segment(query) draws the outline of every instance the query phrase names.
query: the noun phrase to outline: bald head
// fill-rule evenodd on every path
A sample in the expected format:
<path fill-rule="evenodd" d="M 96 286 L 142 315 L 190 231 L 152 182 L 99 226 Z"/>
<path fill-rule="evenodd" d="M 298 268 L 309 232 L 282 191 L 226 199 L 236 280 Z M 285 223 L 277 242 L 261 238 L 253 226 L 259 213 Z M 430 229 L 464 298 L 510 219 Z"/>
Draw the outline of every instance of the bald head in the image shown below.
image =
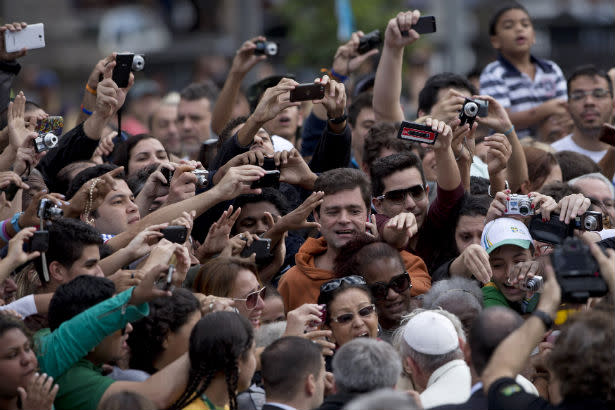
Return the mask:
<path fill-rule="evenodd" d="M 471 350 L 472 360 L 472 365 L 479 376 L 481 375 L 498 345 L 511 333 L 523 324 L 523 320 L 521 316 L 512 310 L 505 307 L 495 306 L 484 309 L 477 317 L 473 323 L 470 332 L 469 342 Z"/>

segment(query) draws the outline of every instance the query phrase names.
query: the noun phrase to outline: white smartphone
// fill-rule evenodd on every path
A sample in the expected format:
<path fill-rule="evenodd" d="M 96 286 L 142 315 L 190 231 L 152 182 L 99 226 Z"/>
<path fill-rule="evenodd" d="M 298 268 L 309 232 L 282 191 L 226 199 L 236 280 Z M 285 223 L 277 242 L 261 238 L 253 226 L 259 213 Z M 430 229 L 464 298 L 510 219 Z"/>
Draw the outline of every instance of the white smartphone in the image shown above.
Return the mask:
<path fill-rule="evenodd" d="M 4 35 L 5 37 L 5 48 L 7 52 L 17 52 L 24 48 L 31 49 L 41 48 L 45 47 L 44 28 L 44 24 L 41 23 L 29 25 L 20 31 L 16 32 L 5 31 Z"/>

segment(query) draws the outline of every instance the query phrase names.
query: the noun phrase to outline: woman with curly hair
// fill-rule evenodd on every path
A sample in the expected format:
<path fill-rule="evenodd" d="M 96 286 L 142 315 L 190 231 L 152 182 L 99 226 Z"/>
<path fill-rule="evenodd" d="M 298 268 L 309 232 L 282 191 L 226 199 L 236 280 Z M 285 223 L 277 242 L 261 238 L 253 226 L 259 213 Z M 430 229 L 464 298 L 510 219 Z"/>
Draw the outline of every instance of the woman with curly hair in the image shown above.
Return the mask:
<path fill-rule="evenodd" d="M 190 367 L 188 383 L 184 392 L 170 408 L 172 410 L 184 409 L 189 410 L 213 410 L 224 409 L 237 410 L 236 396 L 238 391 L 246 390 L 249 386 L 256 368 L 255 347 L 252 326 L 246 318 L 234 312 L 215 312 L 205 316 L 195 326 L 190 337 L 190 345 L 189 349 Z"/>

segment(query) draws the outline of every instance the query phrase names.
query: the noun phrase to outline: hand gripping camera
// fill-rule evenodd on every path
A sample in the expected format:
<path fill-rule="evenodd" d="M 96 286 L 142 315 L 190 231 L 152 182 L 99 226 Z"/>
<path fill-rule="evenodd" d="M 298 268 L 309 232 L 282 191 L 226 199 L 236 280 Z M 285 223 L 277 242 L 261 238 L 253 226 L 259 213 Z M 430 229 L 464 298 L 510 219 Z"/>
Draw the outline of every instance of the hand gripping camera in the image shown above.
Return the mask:
<path fill-rule="evenodd" d="M 116 83 L 119 88 L 125 88 L 128 86 L 130 74 L 131 71 L 140 71 L 144 69 L 145 63 L 144 56 L 140 54 L 126 53 L 118 53 L 116 56 L 116 65 L 113 70 L 112 76 L 112 80 Z"/>
<path fill-rule="evenodd" d="M 459 119 L 461 120 L 460 125 L 461 127 L 467 123 L 471 128 L 477 116 L 486 117 L 488 113 L 488 101 L 484 100 L 476 99 L 472 99 L 466 98 L 461 110 L 459 114 Z"/>
<path fill-rule="evenodd" d="M 358 48 L 357 50 L 359 54 L 364 54 L 373 49 L 379 47 L 382 42 L 380 31 L 377 29 L 365 35 L 360 38 Z"/>
<path fill-rule="evenodd" d="M 254 51 L 255 56 L 256 55 L 261 55 L 274 56 L 278 54 L 278 46 L 275 42 L 271 41 L 259 41 L 255 43 L 256 47 Z"/>
<path fill-rule="evenodd" d="M 63 211 L 49 199 L 44 198 L 40 201 L 37 214 L 40 220 L 40 226 L 39 230 L 35 231 L 32 238 L 30 240 L 28 248 L 28 252 L 32 252 L 37 251 L 41 252 L 41 260 L 43 276 L 40 279 L 45 282 L 49 282 L 49 274 L 47 264 L 46 255 L 49 245 L 49 231 L 45 230 L 44 225 L 45 221 L 63 216 Z"/>
<path fill-rule="evenodd" d="M 530 197 L 526 195 L 511 194 L 507 200 L 506 206 L 506 210 L 505 215 L 520 215 L 525 216 L 534 214 L 534 211 L 531 206 L 532 202 Z"/>

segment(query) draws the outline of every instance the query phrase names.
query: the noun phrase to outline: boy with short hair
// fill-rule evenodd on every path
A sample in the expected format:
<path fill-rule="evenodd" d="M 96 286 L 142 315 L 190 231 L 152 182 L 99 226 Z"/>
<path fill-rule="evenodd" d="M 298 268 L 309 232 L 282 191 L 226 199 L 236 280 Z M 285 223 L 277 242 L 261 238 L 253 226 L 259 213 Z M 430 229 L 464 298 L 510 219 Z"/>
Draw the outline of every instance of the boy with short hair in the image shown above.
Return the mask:
<path fill-rule="evenodd" d="M 539 293 L 533 294 L 520 289 L 518 285 L 513 286 L 509 284 L 512 279 L 512 273 L 516 265 L 534 261 L 533 241 L 528 229 L 523 222 L 512 218 L 503 217 L 490 222 L 484 227 L 481 239 L 481 244 L 489 255 L 489 260 L 493 275 L 491 280 L 482 288 L 485 308 L 492 306 L 503 306 L 511 308 L 521 314 L 530 313 L 535 309 L 539 299 Z"/>
<path fill-rule="evenodd" d="M 507 110 L 520 138 L 530 135 L 533 129 L 552 115 L 567 116 L 566 105 L 567 88 L 565 79 L 560 68 L 553 61 L 538 59 L 530 53 L 531 47 L 535 42 L 535 34 L 529 14 L 523 6 L 515 2 L 500 8 L 492 17 L 489 27 L 491 45 L 498 51 L 498 60 L 489 64 L 483 71 L 480 77 L 481 94 L 491 95 Z"/>

